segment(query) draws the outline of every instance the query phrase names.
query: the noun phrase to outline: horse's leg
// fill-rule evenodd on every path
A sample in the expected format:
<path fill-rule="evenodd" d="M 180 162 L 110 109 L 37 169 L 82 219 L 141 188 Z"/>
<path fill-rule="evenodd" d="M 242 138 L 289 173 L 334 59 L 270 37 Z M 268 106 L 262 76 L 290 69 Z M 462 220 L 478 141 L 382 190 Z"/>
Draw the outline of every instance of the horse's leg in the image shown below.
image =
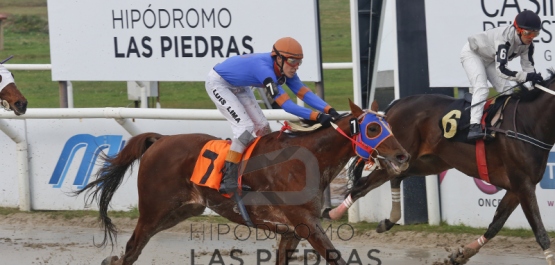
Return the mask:
<path fill-rule="evenodd" d="M 357 183 L 362 185 L 353 186 L 350 193 L 344 201 L 338 207 L 331 210 L 323 212 L 322 215 L 323 217 L 328 218 L 332 220 L 339 220 L 347 211 L 354 202 L 365 195 L 372 190 L 380 186 L 387 181 L 390 180 L 390 176 L 386 170 L 377 170 L 372 172 L 366 177 L 360 179 Z"/>
<path fill-rule="evenodd" d="M 278 249 L 278 255 L 276 258 L 276 265 L 284 264 L 288 264 L 288 261 L 292 256 L 294 252 L 293 252 L 297 247 L 298 243 L 299 243 L 301 238 L 300 237 L 296 237 L 293 233 L 282 234 L 281 236 Z"/>
<path fill-rule="evenodd" d="M 526 217 L 535 235 L 537 243 L 538 243 L 544 252 L 548 265 L 555 265 L 555 261 L 554 252 L 550 248 L 550 240 L 542 221 L 536 196 L 536 185 L 530 183 L 524 185 L 518 192 L 518 197 L 520 201 L 521 206 Z"/>
<path fill-rule="evenodd" d="M 300 239 L 307 239 L 311 245 L 324 259 L 327 263 L 326 264 L 342 265 L 346 263 L 340 253 L 333 245 L 330 240 L 325 233 L 326 230 L 323 229 L 319 220 L 307 220 L 301 223 L 304 225 L 299 225 L 295 227 L 295 232 Z"/>
<path fill-rule="evenodd" d="M 519 204 L 519 197 L 516 193 L 511 191 L 507 191 L 498 206 L 493 219 L 488 228 L 485 234 L 476 240 L 471 243 L 466 245 L 463 249 L 458 249 L 453 252 L 450 257 L 452 264 L 465 264 L 469 258 L 475 255 L 481 248 L 484 245 L 495 236 L 501 229 L 510 215 Z"/>
<path fill-rule="evenodd" d="M 131 265 L 137 260 L 142 250 L 146 245 L 152 236 L 159 232 L 172 227 L 184 220 L 190 217 L 199 215 L 203 213 L 205 206 L 197 204 L 187 204 L 175 209 L 169 209 L 151 204 L 152 207 L 142 207 L 138 221 L 134 231 L 131 237 L 127 243 L 124 256 L 120 259 L 116 257 L 109 257 L 101 263 L 103 265 Z"/>
<path fill-rule="evenodd" d="M 400 220 L 401 216 L 401 207 L 400 186 L 403 178 L 399 176 L 392 179 L 390 181 L 392 200 L 392 207 L 389 219 L 385 219 L 379 222 L 378 226 L 376 229 L 377 232 L 380 233 L 388 231 Z"/>

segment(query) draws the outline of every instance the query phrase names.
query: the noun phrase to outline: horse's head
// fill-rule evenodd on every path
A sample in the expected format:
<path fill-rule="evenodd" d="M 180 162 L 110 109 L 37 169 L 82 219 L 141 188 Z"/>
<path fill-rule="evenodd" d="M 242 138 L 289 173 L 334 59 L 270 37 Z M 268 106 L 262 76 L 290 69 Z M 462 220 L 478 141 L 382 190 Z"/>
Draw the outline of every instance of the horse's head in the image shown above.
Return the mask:
<path fill-rule="evenodd" d="M 357 145 L 356 150 L 357 155 L 366 160 L 372 160 L 377 163 L 380 161 L 384 162 L 388 172 L 393 175 L 397 175 L 408 168 L 410 156 L 393 135 L 389 125 L 385 120 L 383 115 L 378 113 L 378 103 L 374 101 L 369 111 L 364 111 L 352 102 L 349 101 L 352 114 L 356 119 L 356 123 L 353 119 L 351 126 L 358 124 L 358 133 L 356 136 Z"/>
<path fill-rule="evenodd" d="M 16 115 L 20 115 L 25 114 L 27 106 L 27 100 L 18 89 L 15 83 L 13 75 L 7 68 L 0 64 L 0 102 L 4 109 L 9 110 L 13 110 Z"/>

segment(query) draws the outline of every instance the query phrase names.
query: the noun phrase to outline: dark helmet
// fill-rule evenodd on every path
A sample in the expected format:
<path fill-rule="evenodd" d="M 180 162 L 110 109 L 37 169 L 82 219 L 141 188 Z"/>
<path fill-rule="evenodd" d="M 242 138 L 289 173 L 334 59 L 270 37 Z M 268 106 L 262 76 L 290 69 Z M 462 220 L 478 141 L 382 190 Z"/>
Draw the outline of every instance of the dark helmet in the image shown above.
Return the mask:
<path fill-rule="evenodd" d="M 524 10 L 515 17 L 514 24 L 515 28 L 519 31 L 522 29 L 535 31 L 539 31 L 541 28 L 541 20 L 539 16 L 533 12 L 529 10 Z"/>
<path fill-rule="evenodd" d="M 294 39 L 290 37 L 285 37 L 276 41 L 272 49 L 271 56 L 276 56 L 278 55 L 283 56 L 287 58 L 292 58 L 301 59 L 303 58 L 303 54 L 302 47 L 299 42 Z"/>

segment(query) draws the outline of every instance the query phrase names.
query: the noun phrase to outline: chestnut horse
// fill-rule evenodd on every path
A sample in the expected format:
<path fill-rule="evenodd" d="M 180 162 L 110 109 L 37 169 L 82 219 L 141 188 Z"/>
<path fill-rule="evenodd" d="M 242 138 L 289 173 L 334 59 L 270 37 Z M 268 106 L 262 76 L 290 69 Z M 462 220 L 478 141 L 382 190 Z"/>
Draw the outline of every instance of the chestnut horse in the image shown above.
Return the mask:
<path fill-rule="evenodd" d="M 520 204 L 539 244 L 544 252 L 549 265 L 555 265 L 555 259 L 550 248 L 550 239 L 543 225 L 535 193 L 536 185 L 542 180 L 551 147 L 555 142 L 555 104 L 555 96 L 537 88 L 530 91 L 521 86 L 521 91 L 515 93 L 508 103 L 504 111 L 504 117 L 500 130 L 511 130 L 521 134 L 519 140 L 499 132 L 494 140 L 485 144 L 490 183 L 507 191 L 498 206 L 495 214 L 485 234 L 475 241 L 452 253 L 450 259 L 451 264 L 464 264 L 471 257 L 476 254 L 481 247 L 498 233 L 516 207 Z M 376 171 L 356 181 L 347 198 L 350 203 L 362 197 L 373 189 L 390 180 L 393 197 L 393 208 L 389 219 L 381 221 L 377 231 L 382 232 L 390 229 L 401 217 L 399 194 L 401 181 L 408 176 L 424 176 L 438 173 L 454 168 L 469 176 L 479 179 L 479 173 L 477 168 L 475 144 L 456 142 L 445 139 L 438 123 L 447 107 L 456 99 L 440 95 L 414 95 L 395 101 L 386 110 L 387 119 L 397 139 L 412 157 L 409 169 L 396 176 L 383 171 Z M 348 207 L 341 205 L 330 212 L 324 212 L 324 216 L 337 220 Z M 551 77 L 542 83 L 551 91 L 555 90 L 555 75 L 550 71 Z M 522 135 L 526 135 L 544 143 L 536 142 L 532 144 L 523 140 Z"/>
<path fill-rule="evenodd" d="M 27 100 L 18 89 L 15 83 L 13 74 L 2 64 L 12 58 L 10 57 L 0 62 L 0 103 L 4 109 L 9 111 L 12 110 L 16 115 L 20 115 L 25 114 L 27 106 Z"/>
<path fill-rule="evenodd" d="M 333 127 L 323 128 L 307 133 L 282 134 L 275 132 L 262 137 L 252 152 L 243 175 L 243 183 L 251 187 L 253 192 L 243 191 L 243 197 L 248 213 L 256 227 L 281 234 L 276 264 L 286 264 L 293 252 L 301 239 L 306 239 L 319 254 L 332 264 L 346 264 L 321 228 L 320 218 L 322 192 L 355 154 L 350 137 L 340 134 L 352 126 L 353 120 L 345 117 L 337 120 L 337 132 Z M 133 264 L 151 237 L 161 231 L 169 228 L 190 217 L 201 215 L 207 207 L 233 222 L 245 224 L 234 201 L 221 195 L 217 190 L 194 184 L 190 180 L 199 153 L 206 143 L 217 138 L 206 134 L 190 134 L 163 136 L 156 133 L 144 133 L 131 138 L 119 154 L 107 160 L 107 164 L 97 172 L 97 179 L 76 194 L 87 191 L 89 203 L 98 198 L 100 219 L 105 231 L 104 240 L 101 245 L 106 245 L 108 236 L 112 244 L 116 229 L 107 214 L 110 200 L 123 179 L 126 171 L 137 159 L 141 159 L 138 175 L 138 207 L 140 214 L 136 227 L 126 246 L 124 255 L 119 259 L 115 256 L 106 258 L 101 264 Z M 393 137 L 387 137 L 370 153 L 375 158 L 379 157 L 390 174 L 396 174 L 407 168 L 409 156 Z M 389 126 L 373 112 L 364 112 L 351 102 L 351 112 L 347 117 L 373 117 L 380 121 L 358 125 L 370 138 L 376 138 L 385 133 L 390 134 Z M 377 112 L 378 107 L 376 102 L 372 109 Z M 303 229 L 295 229 L 299 224 Z"/>

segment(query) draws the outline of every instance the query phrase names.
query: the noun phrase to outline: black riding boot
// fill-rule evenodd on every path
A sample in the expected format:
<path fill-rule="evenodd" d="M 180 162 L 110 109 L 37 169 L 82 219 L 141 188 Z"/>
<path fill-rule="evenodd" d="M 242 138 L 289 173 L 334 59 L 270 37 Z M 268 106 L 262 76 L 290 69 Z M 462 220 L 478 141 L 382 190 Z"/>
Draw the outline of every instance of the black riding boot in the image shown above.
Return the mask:
<path fill-rule="evenodd" d="M 221 185 L 219 191 L 222 194 L 230 194 L 236 192 L 238 188 L 238 164 L 227 161 L 225 161 L 225 164 L 223 169 L 222 169 L 224 176 L 223 176 Z"/>
<path fill-rule="evenodd" d="M 481 125 L 479 124 L 471 124 L 469 128 L 469 132 L 467 138 L 470 140 L 472 140 L 484 138 L 485 134 L 482 129 Z"/>

